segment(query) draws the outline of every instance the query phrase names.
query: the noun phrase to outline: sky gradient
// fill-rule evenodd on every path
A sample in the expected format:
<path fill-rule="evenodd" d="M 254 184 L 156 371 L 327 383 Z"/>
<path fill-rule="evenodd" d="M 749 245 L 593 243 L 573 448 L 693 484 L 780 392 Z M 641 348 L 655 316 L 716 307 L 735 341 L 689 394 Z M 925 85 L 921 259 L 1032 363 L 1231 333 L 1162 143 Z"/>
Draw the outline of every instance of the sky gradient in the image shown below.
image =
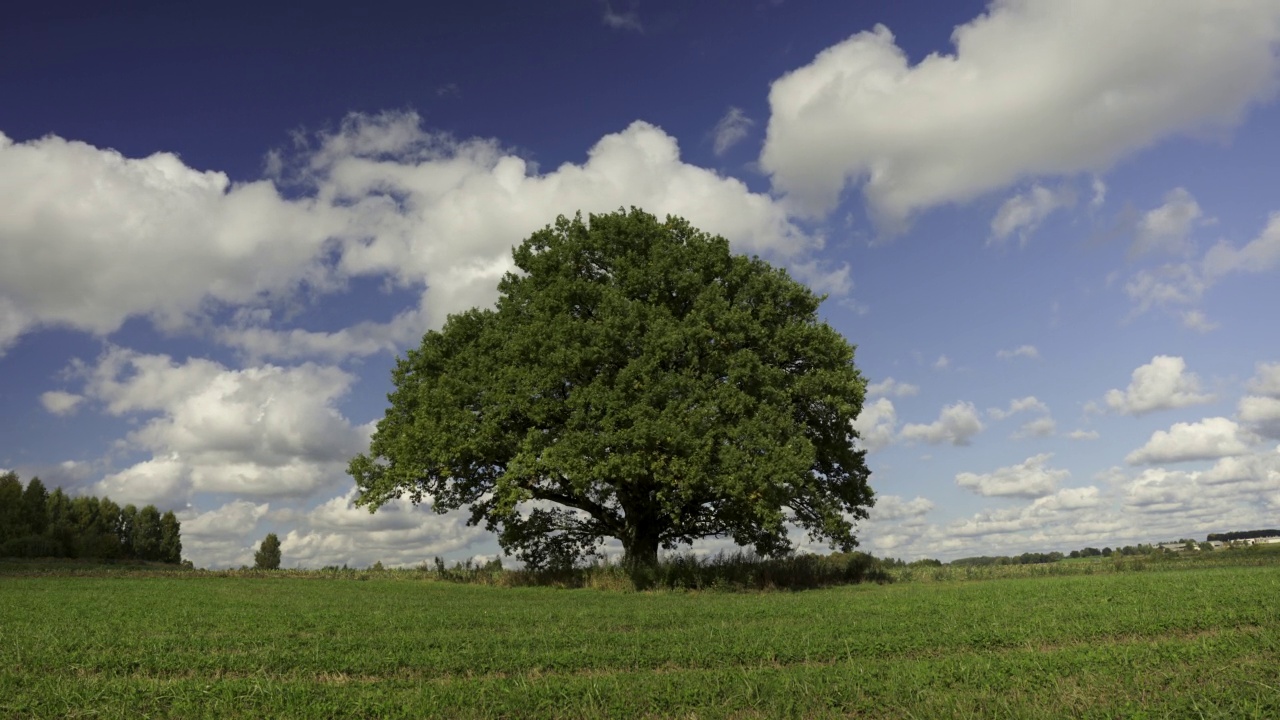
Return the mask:
<path fill-rule="evenodd" d="M 577 2 L 307 4 L 40 3 L 8 14 L 0 29 L 0 467 L 65 489 L 178 511 L 186 556 L 202 567 L 245 565 L 267 531 L 280 534 L 285 566 L 405 564 L 497 554 L 494 537 L 453 514 L 393 503 L 373 515 L 355 507 L 345 461 L 363 449 L 386 404 L 393 360 L 452 313 L 493 302 L 512 247 L 559 216 L 634 207 L 680 215 L 828 295 L 821 315 L 853 343 L 871 391 L 858 423 L 879 502 L 858 531 L 866 551 L 909 559 L 1115 546 L 1280 524 L 1280 106 L 1280 0 L 1109 0 L 873 3 L 815 2 Z"/>

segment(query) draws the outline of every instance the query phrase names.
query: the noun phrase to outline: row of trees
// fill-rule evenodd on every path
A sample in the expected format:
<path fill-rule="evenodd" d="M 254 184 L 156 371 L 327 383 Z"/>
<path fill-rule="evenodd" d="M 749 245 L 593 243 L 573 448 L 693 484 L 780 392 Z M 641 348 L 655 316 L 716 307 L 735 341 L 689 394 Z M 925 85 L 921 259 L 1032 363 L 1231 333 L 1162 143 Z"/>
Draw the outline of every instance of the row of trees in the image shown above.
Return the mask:
<path fill-rule="evenodd" d="M 1261 530 L 1239 531 L 1234 531 L 1223 533 L 1208 534 L 1207 539 L 1210 542 L 1216 541 L 1221 542 L 1233 542 L 1239 540 L 1252 539 L 1266 537 L 1280 537 L 1280 529 L 1259 529 Z"/>
<path fill-rule="evenodd" d="M 1066 557 L 1063 553 L 1055 551 L 1047 553 L 1031 552 L 1016 556 L 981 556 L 962 558 L 952 561 L 951 565 L 964 566 L 1006 565 L 1023 564 L 1036 564 L 1051 563 L 1059 561 Z"/>
<path fill-rule="evenodd" d="M 49 492 L 39 478 L 32 478 L 24 487 L 15 472 L 0 474 L 0 557 L 55 557 L 97 559 L 124 559 L 181 563 L 180 523 L 172 511 L 161 514 L 153 504 L 140 509 L 131 504 L 122 507 L 105 497 L 85 496 L 69 497 L 59 487 Z"/>

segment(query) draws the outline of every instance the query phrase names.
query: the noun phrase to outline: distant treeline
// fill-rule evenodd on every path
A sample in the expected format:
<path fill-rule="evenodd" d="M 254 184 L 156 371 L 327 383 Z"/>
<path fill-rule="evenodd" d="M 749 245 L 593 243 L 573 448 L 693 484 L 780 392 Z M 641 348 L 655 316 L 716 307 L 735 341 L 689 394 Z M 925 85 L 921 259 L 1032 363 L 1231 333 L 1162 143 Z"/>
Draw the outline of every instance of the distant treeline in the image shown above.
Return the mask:
<path fill-rule="evenodd" d="M 172 511 L 161 514 L 153 504 L 139 509 L 132 504 L 121 507 L 107 497 L 79 496 L 72 498 L 57 487 L 50 493 L 38 478 L 32 478 L 24 488 L 15 472 L 0 474 L 0 557 L 57 557 L 99 559 L 124 559 L 181 563 L 180 524 Z"/>
<path fill-rule="evenodd" d="M 1280 529 L 1260 529 L 1262 530 L 1236 531 L 1221 533 L 1210 534 L 1206 537 L 1209 542 L 1230 542 L 1238 540 L 1252 539 L 1264 537 L 1280 537 Z"/>
<path fill-rule="evenodd" d="M 950 565 L 965 566 L 1003 565 L 1020 564 L 1038 564 L 1058 562 L 1066 556 L 1062 553 L 1057 551 L 1046 553 L 1029 552 L 1016 556 L 979 556 L 963 558 L 952 561 Z"/>

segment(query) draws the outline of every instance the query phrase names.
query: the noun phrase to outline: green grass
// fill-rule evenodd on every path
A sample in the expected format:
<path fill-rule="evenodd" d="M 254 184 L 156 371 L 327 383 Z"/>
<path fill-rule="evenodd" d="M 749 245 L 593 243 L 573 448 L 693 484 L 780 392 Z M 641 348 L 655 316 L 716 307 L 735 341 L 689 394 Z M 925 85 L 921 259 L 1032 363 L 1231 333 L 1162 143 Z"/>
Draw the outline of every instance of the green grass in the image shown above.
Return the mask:
<path fill-rule="evenodd" d="M 1274 562 L 1256 565 L 1164 564 L 1147 573 L 1117 571 L 993 580 L 906 582 L 795 592 L 636 592 L 494 587 L 423 580 L 409 572 L 364 573 L 319 580 L 301 573 L 262 577 L 196 573 L 0 574 L 0 717 L 675 717 L 702 718 L 845 717 L 1280 717 L 1280 568 Z"/>

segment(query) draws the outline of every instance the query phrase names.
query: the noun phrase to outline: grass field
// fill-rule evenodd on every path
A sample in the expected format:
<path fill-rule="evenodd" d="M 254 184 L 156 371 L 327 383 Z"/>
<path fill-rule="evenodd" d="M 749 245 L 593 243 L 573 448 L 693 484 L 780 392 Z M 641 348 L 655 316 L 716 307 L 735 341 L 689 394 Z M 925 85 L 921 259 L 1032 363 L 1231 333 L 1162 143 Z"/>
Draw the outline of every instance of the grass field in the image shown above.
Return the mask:
<path fill-rule="evenodd" d="M 638 592 L 492 587 L 416 579 L 412 573 L 362 573 L 323 579 L 296 573 L 270 577 L 104 572 L 83 576 L 0 574 L 0 717 L 615 717 L 760 718 L 787 717 L 1163 717 L 1280 718 L 1280 564 L 1219 564 L 1185 564 L 1106 572 L 977 580 L 939 578 L 798 592 Z"/>

